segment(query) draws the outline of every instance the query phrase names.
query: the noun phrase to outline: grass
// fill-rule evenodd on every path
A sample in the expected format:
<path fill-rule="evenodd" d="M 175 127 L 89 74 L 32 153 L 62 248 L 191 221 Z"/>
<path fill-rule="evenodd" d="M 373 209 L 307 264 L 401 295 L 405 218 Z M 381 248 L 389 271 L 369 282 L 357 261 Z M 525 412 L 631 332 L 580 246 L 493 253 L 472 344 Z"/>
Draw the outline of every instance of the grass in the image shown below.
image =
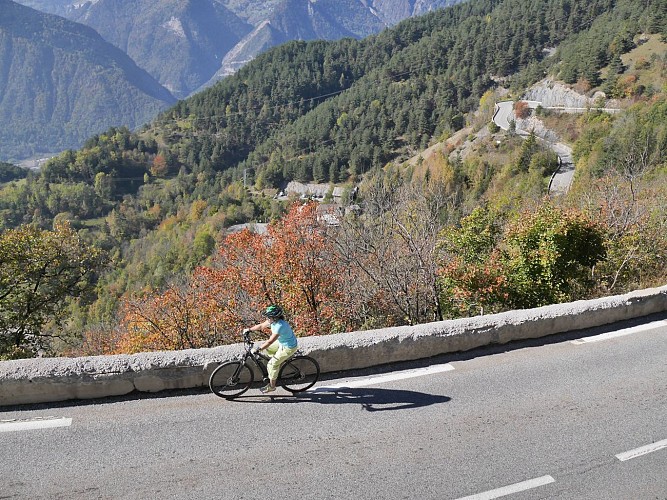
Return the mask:
<path fill-rule="evenodd" d="M 667 43 L 663 42 L 660 35 L 650 35 L 645 42 L 621 57 L 622 62 L 627 68 L 626 73 L 635 74 L 638 78 L 638 83 L 647 86 L 651 85 L 659 89 L 664 87 L 667 82 Z"/>

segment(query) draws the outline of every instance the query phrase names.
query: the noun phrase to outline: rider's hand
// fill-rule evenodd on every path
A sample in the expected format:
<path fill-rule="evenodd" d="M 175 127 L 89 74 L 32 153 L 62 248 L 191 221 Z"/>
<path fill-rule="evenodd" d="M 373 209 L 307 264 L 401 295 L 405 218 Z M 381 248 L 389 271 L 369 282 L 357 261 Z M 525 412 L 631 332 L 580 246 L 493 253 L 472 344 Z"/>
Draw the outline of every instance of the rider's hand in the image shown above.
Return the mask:
<path fill-rule="evenodd" d="M 258 346 L 254 346 L 252 350 L 253 354 L 258 355 L 261 350 L 262 349 Z"/>
<path fill-rule="evenodd" d="M 242 332 L 244 334 L 250 333 L 251 330 L 249 328 L 245 328 Z"/>

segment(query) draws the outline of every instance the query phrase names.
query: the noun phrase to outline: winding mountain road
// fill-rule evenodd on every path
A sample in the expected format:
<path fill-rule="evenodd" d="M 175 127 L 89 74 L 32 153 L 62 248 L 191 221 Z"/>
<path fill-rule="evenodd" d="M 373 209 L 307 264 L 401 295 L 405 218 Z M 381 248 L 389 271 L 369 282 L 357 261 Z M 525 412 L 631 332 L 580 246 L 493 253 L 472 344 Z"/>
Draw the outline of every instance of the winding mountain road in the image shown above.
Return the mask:
<path fill-rule="evenodd" d="M 558 155 L 560 162 L 560 166 L 557 172 L 552 177 L 549 187 L 549 194 L 563 194 L 568 191 L 573 179 L 575 169 L 572 154 L 572 148 L 561 142 L 554 142 L 540 138 L 545 143 Z M 510 122 L 514 120 L 514 101 L 504 101 L 496 104 L 496 110 L 493 119 L 494 123 L 504 130 L 509 130 L 510 126 Z M 531 132 L 520 129 L 517 125 L 516 133 L 524 138 L 528 136 Z M 585 111 L 587 108 L 557 108 L 561 110 L 579 112 Z M 531 108 L 536 108 L 540 103 L 536 101 L 526 101 Z"/>

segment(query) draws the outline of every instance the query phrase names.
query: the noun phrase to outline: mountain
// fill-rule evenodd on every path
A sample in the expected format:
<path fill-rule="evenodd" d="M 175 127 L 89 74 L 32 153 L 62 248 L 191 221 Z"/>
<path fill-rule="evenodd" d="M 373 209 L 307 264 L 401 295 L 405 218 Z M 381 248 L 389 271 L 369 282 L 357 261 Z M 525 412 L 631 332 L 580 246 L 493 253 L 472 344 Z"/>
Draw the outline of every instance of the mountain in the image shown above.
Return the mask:
<path fill-rule="evenodd" d="M 263 1 L 247 0 L 17 0 L 22 4 L 63 16 L 94 28 L 108 41 L 123 50 L 178 98 L 184 98 L 211 85 L 221 79 L 234 73 L 258 55 L 270 48 L 292 40 L 336 40 L 347 37 L 359 39 L 374 34 L 407 18 L 459 3 L 465 0 L 267 0 Z"/>
<path fill-rule="evenodd" d="M 234 73 L 265 50 L 291 40 L 336 40 L 347 37 L 360 39 L 376 33 L 407 18 L 459 3 L 464 0 L 292 0 L 282 0 L 271 4 L 271 10 L 265 13 L 266 17 L 255 23 L 255 29 L 242 40 L 225 56 L 219 69 L 206 86 Z M 249 3 L 230 0 L 223 0 L 237 15 L 251 19 L 259 19 Z"/>
<path fill-rule="evenodd" d="M 405 21 L 374 36 L 359 40 L 345 39 L 332 42 L 291 42 L 265 52 L 233 76 L 186 100 L 153 123 L 158 131 L 182 146 L 193 149 L 191 168 L 236 169 L 234 177 L 245 171 L 263 186 L 280 186 L 285 180 L 339 182 L 386 164 L 390 160 L 424 148 L 432 138 L 453 133 L 465 125 L 464 115 L 477 107 L 483 94 L 501 80 L 515 88 L 541 79 L 557 59 L 549 56 L 555 46 L 567 58 L 555 69 L 565 81 L 590 88 L 602 83 L 602 69 L 614 56 L 614 51 L 631 44 L 643 25 L 660 32 L 662 22 L 660 6 L 635 11 L 636 1 L 591 0 L 571 5 L 558 1 L 519 0 L 503 1 L 484 0 L 467 2 Z M 524 8 L 526 16 L 517 16 Z"/>
<path fill-rule="evenodd" d="M 254 26 L 258 26 L 269 17 L 271 13 L 283 0 L 265 0 L 261 1 L 253 0 L 220 0 L 223 4 L 237 15 Z"/>
<path fill-rule="evenodd" d="M 347 37 L 360 38 L 376 33 L 385 28 L 386 24 L 367 7 L 357 0 L 344 0 L 312 2 L 308 0 L 283 0 L 274 7 L 268 18 L 264 20 L 226 55 L 220 68 L 207 84 L 209 86 L 224 77 L 233 74 L 259 54 L 270 48 L 292 40 L 335 40 Z"/>
<path fill-rule="evenodd" d="M 100 0 L 94 3 L 88 3 L 69 13 L 70 18 L 94 28 L 109 42 L 127 53 L 140 66 L 147 71 L 178 98 L 186 97 L 209 80 L 218 69 L 224 57 L 253 27 L 238 17 L 216 0 Z"/>
<path fill-rule="evenodd" d="M 46 13 L 59 15 L 65 17 L 74 10 L 91 0 L 78 0 L 80 1 L 72 0 L 22 0 L 16 3 L 18 3 Z"/>
<path fill-rule="evenodd" d="M 350 1 L 344 0 L 307 0 L 298 3 L 308 5 L 315 10 L 321 9 L 334 11 L 337 17 L 352 19 L 357 15 L 359 9 L 363 9 L 371 13 L 379 19 L 387 26 L 393 25 L 406 18 L 421 15 L 436 9 L 451 6 L 466 0 L 354 0 Z M 257 26 L 270 17 L 275 12 L 284 8 L 285 0 L 265 0 L 260 2 L 253 0 L 218 0 L 240 17 Z M 53 2 L 68 0 L 51 0 Z"/>
<path fill-rule="evenodd" d="M 461 2 L 463 0 L 369 0 L 360 2 L 368 6 L 371 11 L 375 12 L 380 19 L 389 26 L 394 25 L 406 18 L 411 17 L 418 16 L 434 10 L 454 5 Z"/>
<path fill-rule="evenodd" d="M 90 136 L 113 125 L 123 125 L 134 128 L 148 121 L 159 112 L 175 102 L 174 97 L 147 73 L 141 69 L 122 51 L 105 41 L 93 29 L 56 16 L 45 14 L 8 0 L 0 0 L 0 121 L 4 124 L 0 131 L 0 159 L 23 158 L 38 152 L 49 152 L 78 147 Z"/>

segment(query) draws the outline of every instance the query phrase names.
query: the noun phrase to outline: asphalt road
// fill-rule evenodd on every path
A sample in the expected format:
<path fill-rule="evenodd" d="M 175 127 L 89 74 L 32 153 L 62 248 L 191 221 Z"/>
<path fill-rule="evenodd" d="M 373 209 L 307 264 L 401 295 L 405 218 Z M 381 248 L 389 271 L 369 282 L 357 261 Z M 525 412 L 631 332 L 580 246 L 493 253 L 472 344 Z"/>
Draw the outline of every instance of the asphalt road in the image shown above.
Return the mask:
<path fill-rule="evenodd" d="M 557 154 L 561 161 L 561 167 L 551 180 L 550 193 L 566 193 L 568 190 L 573 180 L 575 167 L 573 162 L 572 153 L 572 148 L 565 144 L 547 142 L 548 146 Z M 504 130 L 508 130 L 510 125 L 510 120 L 514 120 L 513 101 L 505 101 L 497 103 L 498 109 L 494 116 L 494 123 Z M 529 132 L 524 130 L 517 130 L 516 133 L 525 137 L 529 135 Z M 581 108 L 582 112 L 585 109 Z"/>
<path fill-rule="evenodd" d="M 0 498 L 61 499 L 214 499 L 270 498 L 321 499 L 426 499 L 495 498 L 506 492 L 511 499 L 667 499 L 667 314 L 628 324 L 434 358 L 428 361 L 357 373 L 322 381 L 317 391 L 296 398 L 281 392 L 274 399 L 253 392 L 233 403 L 201 391 L 155 396 L 12 408 L 0 413 L 0 436 Z"/>
<path fill-rule="evenodd" d="M 497 110 L 494 116 L 493 120 L 500 128 L 504 130 L 508 130 L 510 126 L 510 120 L 514 120 L 514 114 L 513 110 L 514 102 L 512 101 L 503 101 L 498 103 L 497 104 Z"/>

